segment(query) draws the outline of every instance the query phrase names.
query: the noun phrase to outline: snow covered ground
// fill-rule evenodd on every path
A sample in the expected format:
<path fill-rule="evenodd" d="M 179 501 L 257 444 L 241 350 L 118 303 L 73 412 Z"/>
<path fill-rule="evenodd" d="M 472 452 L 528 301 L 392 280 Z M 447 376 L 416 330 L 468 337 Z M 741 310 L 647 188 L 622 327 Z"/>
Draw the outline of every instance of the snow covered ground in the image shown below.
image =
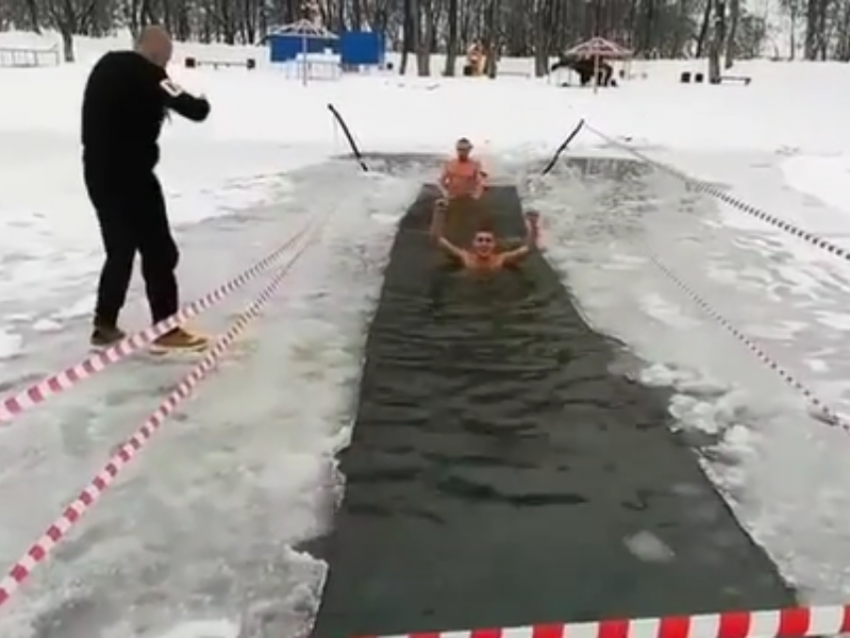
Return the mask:
<path fill-rule="evenodd" d="M 850 135 L 841 98 L 850 88 L 845 65 L 751 62 L 735 71 L 755 77 L 750 87 L 678 85 L 678 73 L 693 62 L 640 63 L 648 77 L 599 94 L 517 77 L 487 80 L 373 76 L 301 86 L 272 69 L 187 70 L 175 64 L 173 75 L 189 89 L 207 93 L 213 104 L 212 120 L 200 126 L 173 120 L 164 133 L 161 174 L 184 254 L 179 271 L 188 301 L 256 261 L 314 214 L 335 213 L 321 240 L 287 280 L 284 291 L 244 340 L 253 365 L 239 368 L 239 354 L 162 433 L 53 557 L 0 613 L 0 634 L 7 638 L 230 637 L 241 622 L 287 636 L 312 610 L 324 567 L 292 548 L 323 525 L 326 500 L 333 494 L 333 453 L 345 440 L 365 326 L 378 286 L 393 223 L 427 174 L 361 175 L 352 163 L 326 160 L 346 148 L 325 107 L 336 103 L 367 151 L 449 151 L 456 136 L 467 135 L 500 178 L 520 180 L 544 215 L 549 256 L 570 283 L 592 322 L 619 337 L 647 362 L 639 372 L 646 383 L 673 384 L 680 392 L 670 408 L 705 452 L 706 468 L 784 572 L 819 602 L 850 596 L 850 551 L 843 539 L 850 520 L 850 437 L 807 416 L 799 397 L 682 293 L 663 269 L 671 271 L 836 410 L 850 414 L 845 350 L 850 269 L 843 261 L 715 200 L 688 192 L 680 180 L 663 172 L 619 178 L 568 164 L 548 180 L 526 179 L 524 166 L 549 154 L 580 118 L 622 142 L 721 187 L 775 215 L 843 246 L 850 232 Z M 0 69 L 0 388 L 7 390 L 82 356 L 100 252 L 97 232 L 79 179 L 78 106 L 88 67 L 102 51 L 124 41 L 78 41 L 80 63 L 40 69 Z M 100 467 L 115 444 L 129 435 L 186 367 L 129 361 L 10 424 L 0 447 L 0 558 L 10 564 Z M 569 156 L 630 157 L 587 131 L 576 140 Z M 186 45 L 177 55 L 264 59 L 264 51 Z M 251 296 L 242 293 L 202 322 L 222 328 Z M 127 314 L 133 328 L 144 325 L 144 304 L 137 293 Z M 31 36 L 0 33 L 0 45 L 31 43 Z M 292 593 L 286 609 L 275 608 L 284 590 Z M 258 574 L 238 583 L 231 574 Z"/>

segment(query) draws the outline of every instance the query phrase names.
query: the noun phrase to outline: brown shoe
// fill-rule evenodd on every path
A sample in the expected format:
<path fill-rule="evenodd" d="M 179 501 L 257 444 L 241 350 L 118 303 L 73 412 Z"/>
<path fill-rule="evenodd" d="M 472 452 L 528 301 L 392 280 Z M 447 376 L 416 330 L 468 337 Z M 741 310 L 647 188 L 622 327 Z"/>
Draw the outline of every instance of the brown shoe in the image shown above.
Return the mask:
<path fill-rule="evenodd" d="M 162 352 L 188 351 L 192 352 L 206 349 L 209 345 L 209 339 L 204 336 L 190 332 L 180 327 L 178 327 L 161 336 L 154 341 L 151 346 L 152 350 Z"/>

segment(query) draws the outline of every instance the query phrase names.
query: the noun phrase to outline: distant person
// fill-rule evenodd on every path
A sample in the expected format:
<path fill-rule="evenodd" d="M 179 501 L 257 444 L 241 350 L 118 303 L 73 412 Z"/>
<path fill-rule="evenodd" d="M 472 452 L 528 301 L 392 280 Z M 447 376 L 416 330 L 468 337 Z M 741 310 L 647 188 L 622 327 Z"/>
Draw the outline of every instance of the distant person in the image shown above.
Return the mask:
<path fill-rule="evenodd" d="M 479 161 L 471 157 L 472 145 L 469 139 L 464 137 L 459 139 L 455 144 L 456 157 L 448 161 L 444 165 L 438 184 L 446 199 L 452 200 L 464 197 L 470 197 L 477 200 L 481 197 L 485 189 L 487 175 Z"/>
<path fill-rule="evenodd" d="M 473 76 L 479 76 L 483 73 L 486 59 L 484 53 L 484 46 L 479 42 L 474 42 L 467 50 L 467 63 L 468 75 Z"/>
<path fill-rule="evenodd" d="M 524 244 L 520 247 L 505 251 L 499 251 L 495 233 L 487 226 L 480 227 L 472 238 L 471 245 L 467 248 L 459 247 L 444 236 L 444 226 L 446 207 L 444 203 L 439 202 L 434 212 L 431 233 L 437 244 L 458 261 L 464 269 L 477 272 L 492 272 L 515 264 L 528 255 L 537 244 L 539 233 L 538 229 L 539 219 L 538 213 L 531 211 L 525 214 L 526 222 L 526 236 Z"/>
<path fill-rule="evenodd" d="M 179 252 L 172 236 L 162 189 L 154 171 L 159 159 L 158 140 L 163 122 L 170 110 L 199 123 L 207 118 L 211 107 L 205 98 L 190 95 L 168 77 L 166 70 L 173 48 L 170 35 L 161 27 L 150 26 L 141 33 L 135 50 L 109 52 L 100 59 L 91 71 L 84 93 L 82 112 L 83 165 L 86 188 L 97 215 L 106 257 L 100 277 L 91 343 L 96 346 L 105 346 L 123 339 L 126 335 L 117 325 L 131 279 L 135 254 L 139 253 L 152 320 L 155 324 L 178 311 L 179 298 L 175 273 Z M 201 349 L 207 345 L 207 339 L 178 327 L 157 339 L 154 345 L 166 349 Z"/>

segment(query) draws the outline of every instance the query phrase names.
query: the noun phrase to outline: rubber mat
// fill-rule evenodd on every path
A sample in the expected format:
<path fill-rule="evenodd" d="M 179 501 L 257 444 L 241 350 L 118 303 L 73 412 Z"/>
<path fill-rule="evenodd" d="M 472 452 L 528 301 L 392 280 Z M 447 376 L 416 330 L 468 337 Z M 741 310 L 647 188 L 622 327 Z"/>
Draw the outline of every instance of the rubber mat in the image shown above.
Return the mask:
<path fill-rule="evenodd" d="M 613 616 L 657 615 L 792 604 L 794 597 L 762 550 L 751 541 L 703 474 L 693 452 L 669 428 L 666 392 L 646 388 L 610 371 L 616 344 L 589 329 L 561 282 L 540 254 L 532 254 L 521 267 L 484 281 L 440 266 L 426 232 L 435 193 L 425 187 L 400 224 L 386 272 L 382 295 L 369 331 L 354 438 L 340 460 L 348 485 L 331 534 L 318 547 L 331 566 L 313 636 L 327 638 L 594 619 Z M 521 205 L 515 188 L 491 188 L 483 201 L 500 235 L 522 235 Z"/>

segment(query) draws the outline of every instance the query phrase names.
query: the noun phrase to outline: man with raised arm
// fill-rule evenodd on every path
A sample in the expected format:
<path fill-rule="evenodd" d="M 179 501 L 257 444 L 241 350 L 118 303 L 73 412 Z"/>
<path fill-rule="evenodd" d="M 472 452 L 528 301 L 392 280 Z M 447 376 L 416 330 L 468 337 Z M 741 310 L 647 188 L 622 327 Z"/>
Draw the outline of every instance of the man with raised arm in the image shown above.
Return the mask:
<path fill-rule="evenodd" d="M 97 216 L 106 257 L 100 277 L 91 343 L 96 346 L 105 346 L 124 338 L 125 334 L 117 325 L 131 279 L 135 254 L 139 253 L 152 320 L 156 323 L 178 312 L 179 297 L 175 273 L 179 252 L 172 236 L 162 189 L 154 171 L 159 159 L 158 140 L 163 122 L 171 110 L 195 122 L 205 121 L 211 107 L 205 98 L 192 96 L 171 80 L 166 71 L 173 49 L 170 35 L 161 27 L 149 26 L 140 34 L 134 51 L 112 51 L 103 56 L 92 69 L 85 88 L 82 110 L 83 169 L 86 187 Z M 163 349 L 203 349 L 208 340 L 178 327 L 158 339 L 155 345 Z"/>
<path fill-rule="evenodd" d="M 457 245 L 444 235 L 446 207 L 445 202 L 438 202 L 435 209 L 430 232 L 432 237 L 443 250 L 452 257 L 466 270 L 481 273 L 489 273 L 514 265 L 527 256 L 537 245 L 539 234 L 539 214 L 535 211 L 529 211 L 525 213 L 526 236 L 521 246 L 506 250 L 499 250 L 497 238 L 491 226 L 483 225 L 476 229 L 471 241 L 468 245 Z"/>

